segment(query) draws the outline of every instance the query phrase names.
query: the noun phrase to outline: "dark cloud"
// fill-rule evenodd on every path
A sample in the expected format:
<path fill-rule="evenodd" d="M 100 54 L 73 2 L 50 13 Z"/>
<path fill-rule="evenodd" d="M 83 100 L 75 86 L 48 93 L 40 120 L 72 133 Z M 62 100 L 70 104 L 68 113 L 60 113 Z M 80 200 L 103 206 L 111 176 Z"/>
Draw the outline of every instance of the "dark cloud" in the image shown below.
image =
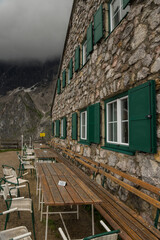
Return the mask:
<path fill-rule="evenodd" d="M 48 58 L 56 57 L 61 54 L 66 33 L 73 0 L 0 0 L 0 60 L 13 60 L 34 59 L 45 60 Z"/>

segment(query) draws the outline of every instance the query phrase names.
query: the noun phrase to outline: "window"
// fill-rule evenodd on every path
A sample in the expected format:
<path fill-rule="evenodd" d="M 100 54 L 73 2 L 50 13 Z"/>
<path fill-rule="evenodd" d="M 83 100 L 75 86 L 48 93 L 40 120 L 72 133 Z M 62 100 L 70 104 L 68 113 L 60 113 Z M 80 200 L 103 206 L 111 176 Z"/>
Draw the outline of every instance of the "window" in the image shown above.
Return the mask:
<path fill-rule="evenodd" d="M 55 136 L 58 137 L 59 137 L 60 133 L 60 120 L 56 120 L 55 125 Z"/>
<path fill-rule="evenodd" d="M 61 120 L 61 125 L 60 126 L 61 130 L 60 133 L 61 131 L 60 137 L 61 139 L 65 139 L 67 136 L 67 121 L 66 117 L 63 117 Z"/>
<path fill-rule="evenodd" d="M 157 144 L 156 141 L 156 100 L 155 81 L 152 80 L 145 83 L 129 90 L 128 92 L 121 94 L 105 101 L 105 107 L 106 111 L 105 116 L 106 126 L 105 130 L 106 142 L 103 148 L 128 154 L 133 155 L 135 151 L 139 151 L 151 153 L 156 153 Z"/>
<path fill-rule="evenodd" d="M 129 6 L 127 6 L 124 10 L 123 7 L 123 0 L 112 0 L 110 4 L 110 17 L 111 31 L 115 28 L 124 17 L 129 10 Z"/>
<path fill-rule="evenodd" d="M 73 59 L 71 58 L 68 66 L 67 73 L 67 81 L 69 85 L 70 83 L 71 78 L 72 80 L 73 74 Z"/>
<path fill-rule="evenodd" d="M 61 80 L 62 79 L 58 78 L 57 83 L 57 94 L 60 94 L 61 92 Z"/>
<path fill-rule="evenodd" d="M 86 144 L 95 143 L 99 144 L 100 142 L 100 103 L 96 103 L 96 104 L 91 105 L 86 108 L 88 109 L 83 110 L 80 114 L 80 143 Z"/>
<path fill-rule="evenodd" d="M 62 87 L 64 88 L 66 85 L 66 70 L 64 70 L 62 74 Z"/>
<path fill-rule="evenodd" d="M 63 136 L 64 132 L 63 128 L 64 126 L 63 119 L 61 119 L 61 137 L 65 137 Z"/>
<path fill-rule="evenodd" d="M 111 102 L 107 103 L 106 110 L 107 108 L 106 114 L 107 112 L 106 120 L 107 118 L 107 142 L 112 143 L 120 144 L 124 145 L 128 145 L 129 141 L 128 132 L 128 97 L 124 97 Z"/>
<path fill-rule="evenodd" d="M 77 113 L 76 112 L 72 114 L 72 139 L 77 140 Z"/>
<path fill-rule="evenodd" d="M 81 132 L 80 136 L 82 140 L 87 140 L 87 111 L 83 111 L 83 113 L 82 111 L 80 116 L 81 128 Z"/>
<path fill-rule="evenodd" d="M 67 81 L 69 85 L 70 83 L 70 67 L 68 66 L 67 77 Z"/>
<path fill-rule="evenodd" d="M 75 72 L 77 72 L 79 70 L 80 66 L 80 46 L 77 46 L 75 50 Z"/>
<path fill-rule="evenodd" d="M 87 40 L 85 39 L 82 45 L 82 65 L 86 65 L 85 64 L 87 61 Z"/>
<path fill-rule="evenodd" d="M 54 122 L 52 122 L 52 136 L 54 136 Z"/>

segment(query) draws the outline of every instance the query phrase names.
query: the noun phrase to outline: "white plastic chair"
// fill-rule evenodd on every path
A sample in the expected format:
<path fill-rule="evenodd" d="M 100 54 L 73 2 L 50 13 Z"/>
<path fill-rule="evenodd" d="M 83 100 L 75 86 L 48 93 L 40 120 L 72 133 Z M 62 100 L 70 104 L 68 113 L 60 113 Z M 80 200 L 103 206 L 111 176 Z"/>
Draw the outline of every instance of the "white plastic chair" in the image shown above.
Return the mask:
<path fill-rule="evenodd" d="M 28 232 L 27 228 L 24 226 L 20 226 L 18 227 L 17 227 L 1 231 L 0 232 L 0 240 L 18 240 L 22 239 L 27 240 L 32 240 L 30 236 L 31 236 L 31 232 Z M 13 208 L 13 209 L 8 210 L 1 213 L 0 214 L 1 215 L 3 215 L 8 214 L 12 212 L 17 211 L 17 208 Z"/>
<path fill-rule="evenodd" d="M 3 175 L 4 173 L 4 178 L 5 182 L 7 182 L 14 185 L 18 186 L 23 184 L 27 184 L 28 186 L 29 197 L 31 197 L 30 190 L 30 188 L 29 181 L 25 179 L 23 179 L 23 175 L 24 176 L 29 173 L 24 173 L 22 176 L 22 174 L 18 177 L 16 172 L 14 168 L 10 166 L 6 165 L 2 165 Z"/>
<path fill-rule="evenodd" d="M 107 232 L 105 232 L 98 234 L 83 238 L 84 239 L 78 239 L 81 240 L 92 240 L 90 239 L 99 240 L 116 240 L 118 239 L 118 235 L 120 231 L 121 230 L 117 230 L 111 231 L 105 223 L 101 220 L 100 222 Z M 58 229 L 63 240 L 71 240 L 69 235 L 67 233 L 68 237 L 68 239 L 66 236 L 62 229 L 63 228 L 58 228 Z"/>
<path fill-rule="evenodd" d="M 32 217 L 32 223 L 33 227 L 34 239 L 36 239 L 35 234 L 34 217 L 33 203 L 31 198 L 17 197 L 19 198 L 12 198 L 10 191 L 10 190 L 7 183 L 6 183 L 4 188 L 4 192 L 3 196 L 6 203 L 7 209 L 7 210 L 11 210 L 17 208 L 15 209 L 19 212 L 24 211 L 26 212 L 27 211 L 31 213 Z M 6 216 L 5 226 L 5 230 L 6 229 L 9 218 L 9 212 Z M 9 194 L 10 196 L 10 197 L 8 200 L 7 197 Z"/>

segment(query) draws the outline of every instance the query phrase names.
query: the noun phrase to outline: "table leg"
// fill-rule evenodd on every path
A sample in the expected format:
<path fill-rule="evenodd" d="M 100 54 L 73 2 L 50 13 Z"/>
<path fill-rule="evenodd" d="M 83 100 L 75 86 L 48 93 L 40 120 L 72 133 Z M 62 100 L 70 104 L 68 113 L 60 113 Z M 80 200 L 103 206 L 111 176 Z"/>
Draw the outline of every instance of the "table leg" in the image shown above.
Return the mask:
<path fill-rule="evenodd" d="M 41 216 L 40 221 L 42 221 L 43 211 L 43 193 L 42 193 L 41 206 Z"/>
<path fill-rule="evenodd" d="M 41 192 L 41 183 L 40 181 L 39 188 L 39 195 L 38 202 L 39 200 L 38 205 L 38 210 L 40 210 L 40 204 Z"/>
<path fill-rule="evenodd" d="M 39 186 L 38 182 L 39 180 L 38 175 L 37 173 L 37 178 L 36 191 L 36 195 L 38 195 L 38 190 Z"/>
<path fill-rule="evenodd" d="M 92 203 L 92 235 L 96 234 L 95 233 L 94 224 L 94 205 Z"/>
<path fill-rule="evenodd" d="M 79 205 L 77 205 L 77 220 L 79 220 Z"/>
<path fill-rule="evenodd" d="M 47 206 L 46 209 L 46 223 L 45 236 L 45 240 L 47 240 L 48 228 L 48 216 L 49 206 Z"/>

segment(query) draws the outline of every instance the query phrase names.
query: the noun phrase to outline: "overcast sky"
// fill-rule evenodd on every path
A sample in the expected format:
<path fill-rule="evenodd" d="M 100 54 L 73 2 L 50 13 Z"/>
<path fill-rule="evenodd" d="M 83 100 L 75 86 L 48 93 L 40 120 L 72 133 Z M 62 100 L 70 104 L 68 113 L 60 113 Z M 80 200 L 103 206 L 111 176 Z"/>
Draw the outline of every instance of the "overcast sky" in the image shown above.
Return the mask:
<path fill-rule="evenodd" d="M 34 59 L 45 60 L 49 58 L 53 58 L 61 55 L 65 38 L 70 15 L 73 0 L 0 0 L 0 60 L 13 60 Z"/>

